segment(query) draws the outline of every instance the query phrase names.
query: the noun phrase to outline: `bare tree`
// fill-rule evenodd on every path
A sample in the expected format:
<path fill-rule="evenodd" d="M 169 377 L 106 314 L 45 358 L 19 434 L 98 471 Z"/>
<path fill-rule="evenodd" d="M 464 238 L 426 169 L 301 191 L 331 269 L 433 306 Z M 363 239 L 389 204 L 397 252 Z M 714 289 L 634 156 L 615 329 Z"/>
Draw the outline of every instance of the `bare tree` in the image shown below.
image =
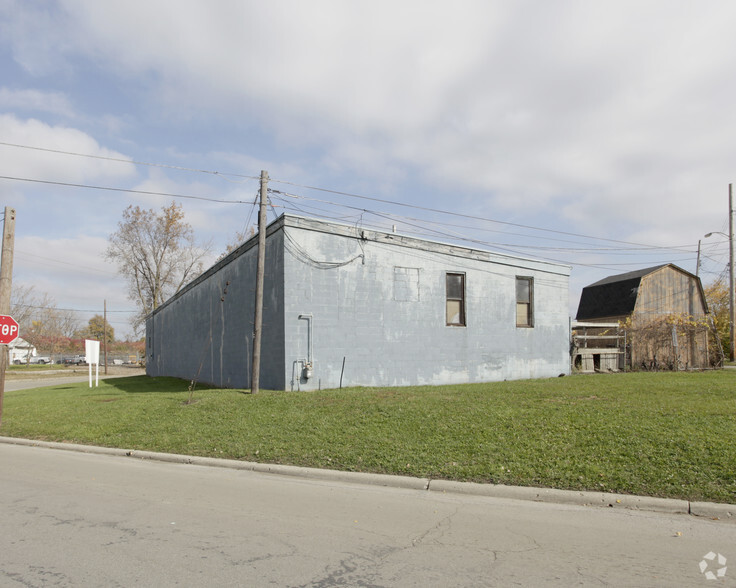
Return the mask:
<path fill-rule="evenodd" d="M 250 228 L 244 231 L 237 231 L 233 237 L 233 240 L 226 246 L 226 250 L 218 257 L 216 261 L 220 261 L 239 247 L 247 240 L 255 235 L 256 232 L 254 227 L 250 227 Z"/>
<path fill-rule="evenodd" d="M 33 319 L 40 309 L 53 306 L 51 299 L 47 294 L 36 294 L 35 287 L 22 284 L 13 284 L 11 296 L 11 314 L 19 324 L 21 334 L 29 329 Z"/>
<path fill-rule="evenodd" d="M 62 309 L 58 309 L 53 298 L 45 293 L 37 293 L 34 287 L 22 284 L 14 285 L 11 298 L 11 313 L 20 325 L 20 336 L 33 345 L 49 353 L 60 353 L 70 340 L 78 330 L 80 321 L 75 311 Z"/>
<path fill-rule="evenodd" d="M 118 230 L 109 237 L 109 245 L 105 254 L 106 258 L 117 263 L 119 272 L 128 282 L 130 299 L 138 305 L 138 313 L 133 319 L 133 326 L 138 332 L 146 316 L 179 290 L 188 282 L 202 272 L 203 266 L 202 261 L 209 253 L 212 244 L 199 245 L 195 241 L 192 227 L 184 221 L 184 214 L 181 206 L 173 202 L 158 213 L 154 209 L 144 210 L 137 206 L 129 206 L 123 213 L 123 218 L 118 224 Z"/>

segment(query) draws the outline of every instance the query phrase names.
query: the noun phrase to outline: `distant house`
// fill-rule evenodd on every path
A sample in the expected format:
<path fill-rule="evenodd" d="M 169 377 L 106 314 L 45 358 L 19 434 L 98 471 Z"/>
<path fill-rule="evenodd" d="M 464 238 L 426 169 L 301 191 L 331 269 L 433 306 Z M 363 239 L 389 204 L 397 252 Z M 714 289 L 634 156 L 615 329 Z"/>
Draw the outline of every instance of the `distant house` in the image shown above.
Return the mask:
<path fill-rule="evenodd" d="M 614 368 L 604 362 L 611 357 L 611 347 L 622 349 L 620 343 L 625 340 L 628 351 L 628 364 L 635 368 L 656 369 L 660 368 L 681 369 L 708 367 L 710 363 L 708 309 L 700 278 L 673 264 L 666 264 L 637 271 L 611 276 L 588 286 L 583 289 L 576 317 L 577 324 L 584 323 L 578 330 L 577 334 L 584 330 L 587 334 L 579 339 L 574 350 L 579 364 L 585 365 L 586 360 L 598 352 L 603 363 L 600 367 Z M 607 324 L 597 329 L 591 327 L 597 324 Z M 612 324 L 618 324 L 620 329 L 612 328 Z M 624 367 L 620 361 L 616 367 Z"/>
<path fill-rule="evenodd" d="M 22 338 L 18 337 L 8 345 L 8 354 L 9 352 L 8 360 L 10 364 L 19 364 L 28 363 L 29 360 L 37 354 L 36 347 Z"/>
<path fill-rule="evenodd" d="M 309 390 L 347 386 L 389 386 L 477 382 L 558 376 L 569 372 L 568 266 L 533 260 L 314 219 L 283 214 L 266 228 L 266 264 L 260 382 L 264 389 Z M 149 375 L 195 379 L 222 387 L 243 388 L 250 387 L 257 246 L 257 235 L 240 246 L 148 316 L 146 323 L 146 368 Z"/>

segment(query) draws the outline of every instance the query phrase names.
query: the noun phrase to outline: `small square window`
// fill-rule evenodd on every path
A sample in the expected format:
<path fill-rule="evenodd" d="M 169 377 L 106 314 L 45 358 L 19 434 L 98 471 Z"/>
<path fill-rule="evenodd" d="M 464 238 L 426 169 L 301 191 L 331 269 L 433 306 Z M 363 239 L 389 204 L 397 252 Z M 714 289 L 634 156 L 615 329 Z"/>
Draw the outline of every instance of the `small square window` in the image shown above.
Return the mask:
<path fill-rule="evenodd" d="M 525 277 L 516 277 L 516 327 L 533 327 L 533 279 Z"/>
<path fill-rule="evenodd" d="M 465 274 L 447 273 L 446 276 L 446 326 L 466 326 L 465 307 Z"/>

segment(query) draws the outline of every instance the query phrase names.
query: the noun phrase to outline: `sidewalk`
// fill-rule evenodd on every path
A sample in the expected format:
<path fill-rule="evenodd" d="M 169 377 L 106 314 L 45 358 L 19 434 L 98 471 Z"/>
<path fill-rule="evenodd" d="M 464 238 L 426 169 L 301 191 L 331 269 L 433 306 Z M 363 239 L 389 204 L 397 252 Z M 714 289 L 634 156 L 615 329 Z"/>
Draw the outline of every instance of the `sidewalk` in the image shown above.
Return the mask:
<path fill-rule="evenodd" d="M 601 492 L 574 491 L 545 488 L 509 486 L 401 476 L 332 470 L 183 455 L 40 441 L 0 436 L 0 443 L 34 446 L 52 449 L 128 457 L 174 463 L 235 469 L 318 480 L 393 487 L 443 493 L 456 493 L 488 497 L 586 506 L 662 512 L 673 514 L 686 514 L 720 520 L 736 522 L 736 505 L 618 494 Z"/>

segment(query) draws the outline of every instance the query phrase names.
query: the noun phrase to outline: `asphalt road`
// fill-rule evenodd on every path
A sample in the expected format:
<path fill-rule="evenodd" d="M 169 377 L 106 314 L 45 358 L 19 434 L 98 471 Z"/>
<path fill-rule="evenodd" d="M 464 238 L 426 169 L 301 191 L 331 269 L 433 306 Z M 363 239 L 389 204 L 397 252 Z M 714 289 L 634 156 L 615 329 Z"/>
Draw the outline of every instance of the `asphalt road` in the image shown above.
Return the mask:
<path fill-rule="evenodd" d="M 706 572 L 721 569 L 716 553 L 736 563 L 736 523 L 682 515 L 542 503 L 295 478 L 240 470 L 168 463 L 0 443 L 0 517 L 0 585 L 5 586 L 460 586 L 736 586 L 736 568 L 716 582 L 708 581 L 698 566 L 704 560 Z M 712 551 L 714 560 L 703 558 Z"/>

